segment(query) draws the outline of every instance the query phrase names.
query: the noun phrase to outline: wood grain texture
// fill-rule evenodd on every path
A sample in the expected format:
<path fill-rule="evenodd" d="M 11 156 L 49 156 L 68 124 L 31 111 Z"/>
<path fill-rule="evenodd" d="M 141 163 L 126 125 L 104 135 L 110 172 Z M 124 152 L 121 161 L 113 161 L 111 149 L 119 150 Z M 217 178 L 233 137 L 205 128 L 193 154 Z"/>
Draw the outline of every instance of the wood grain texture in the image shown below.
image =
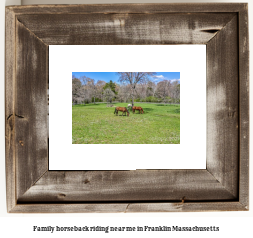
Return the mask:
<path fill-rule="evenodd" d="M 36 6 L 32 5 L 20 6 L 13 6 L 9 7 L 16 15 L 35 14 L 86 14 L 103 13 L 107 14 L 122 13 L 130 13 L 134 14 L 136 13 L 149 14 L 172 13 L 176 14 L 179 13 L 196 13 L 219 12 L 223 13 L 230 12 L 237 12 L 244 8 L 247 4 L 243 3 L 193 3 L 189 4 L 181 3 L 156 3 L 154 4 L 107 4 L 67 5 L 42 5 Z"/>
<path fill-rule="evenodd" d="M 194 212 L 217 211 L 245 211 L 249 210 L 245 208 L 241 203 L 237 202 L 206 202 L 198 203 L 200 202 L 190 203 L 187 202 L 183 203 L 172 203 L 168 204 L 164 203 L 157 203 L 151 204 L 153 203 L 141 204 L 129 204 L 127 208 L 127 212 Z"/>
<path fill-rule="evenodd" d="M 240 160 L 239 167 L 239 200 L 242 204 L 248 208 L 249 204 L 249 150 L 249 46 L 248 23 L 248 6 L 244 4 L 244 8 L 239 12 L 239 48 L 239 90 L 239 121 L 240 125 L 239 132 L 240 130 L 239 139 L 239 156 Z"/>
<path fill-rule="evenodd" d="M 16 50 L 17 61 L 16 66 L 16 74 L 15 111 L 16 115 L 15 124 L 15 138 L 17 165 L 16 169 L 17 183 L 17 198 L 23 194 L 28 189 L 48 170 L 47 153 L 47 80 L 47 46 L 40 40 L 36 38 L 32 32 L 25 28 L 23 24 L 17 21 L 16 24 L 17 33 Z"/>
<path fill-rule="evenodd" d="M 186 212 L 225 211 L 247 211 L 241 203 L 237 202 L 210 202 L 181 203 L 183 202 L 165 203 L 163 202 L 159 203 L 97 203 L 88 204 L 90 203 L 76 204 L 49 204 L 45 203 L 39 204 L 26 204 L 18 205 L 10 212 L 15 213 L 122 213 L 161 212 Z"/>
<path fill-rule="evenodd" d="M 237 16 L 235 16 L 207 45 L 207 169 L 222 185 L 237 198 L 238 196 L 238 174 L 239 170 L 238 166 L 239 142 L 238 132 L 239 122 L 239 105 L 238 100 L 239 95 L 238 64 L 238 41 Z"/>
<path fill-rule="evenodd" d="M 218 14 L 210 13 L 204 14 L 116 14 L 74 14 L 61 15 L 63 14 L 46 15 L 42 14 L 38 15 L 24 15 L 18 16 L 18 20 L 22 23 L 44 42 L 48 45 L 119 45 L 126 44 L 130 45 L 157 44 L 205 44 L 217 34 L 232 18 L 236 16 L 236 13 Z"/>
<path fill-rule="evenodd" d="M 16 196 L 15 189 L 16 191 L 15 170 L 15 147 L 14 137 L 15 135 L 14 130 L 15 122 L 14 99 L 13 95 L 15 90 L 14 88 L 15 82 L 15 60 L 16 56 L 15 53 L 15 16 L 13 12 L 6 8 L 6 25 L 5 29 L 6 34 L 5 47 L 7 53 L 5 60 L 5 143 L 6 165 L 6 185 L 7 207 L 7 211 L 10 211 L 16 204 Z"/>
<path fill-rule="evenodd" d="M 48 202 L 95 201 L 157 201 L 162 200 L 181 201 L 183 198 L 185 201 L 224 200 L 232 200 L 236 198 L 206 170 L 138 170 L 136 171 L 89 171 L 85 172 L 79 171 L 72 172 L 70 171 L 58 172 L 49 171 L 31 188 L 23 196 L 19 198 L 18 202 Z"/>

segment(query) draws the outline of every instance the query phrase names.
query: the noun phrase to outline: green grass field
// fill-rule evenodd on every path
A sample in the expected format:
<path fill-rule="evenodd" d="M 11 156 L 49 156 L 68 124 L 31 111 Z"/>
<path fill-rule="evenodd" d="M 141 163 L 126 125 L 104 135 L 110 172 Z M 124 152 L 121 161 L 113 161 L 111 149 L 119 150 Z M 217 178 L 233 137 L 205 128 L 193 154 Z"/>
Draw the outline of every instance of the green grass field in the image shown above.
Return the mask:
<path fill-rule="evenodd" d="M 137 110 L 134 115 L 131 111 L 129 117 L 125 116 L 121 116 L 122 112 L 119 112 L 119 117 L 114 114 L 115 107 L 106 107 L 106 104 L 100 103 L 102 104 L 96 104 L 76 105 L 72 106 L 72 143 L 75 144 L 180 144 L 180 105 L 165 105 L 161 104 L 135 103 L 135 106 L 140 106 L 144 109 L 144 114 L 140 114 Z M 127 103 L 114 103 L 115 106 L 127 107 Z"/>

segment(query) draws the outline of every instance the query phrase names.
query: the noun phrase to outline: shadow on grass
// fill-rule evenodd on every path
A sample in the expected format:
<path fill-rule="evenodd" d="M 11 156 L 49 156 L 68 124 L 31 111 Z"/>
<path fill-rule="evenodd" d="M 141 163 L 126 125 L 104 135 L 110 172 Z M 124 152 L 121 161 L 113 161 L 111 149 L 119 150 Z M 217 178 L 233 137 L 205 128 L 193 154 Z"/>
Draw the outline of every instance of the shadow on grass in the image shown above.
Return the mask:
<path fill-rule="evenodd" d="M 163 103 L 159 104 L 154 104 L 157 106 L 169 106 L 180 107 L 180 104 L 176 104 L 170 103 L 172 104 L 166 104 Z"/>
<path fill-rule="evenodd" d="M 89 103 L 91 104 L 81 104 L 73 105 L 71 106 L 78 107 L 83 107 L 96 106 L 103 104 L 104 103 L 95 104 Z"/>
<path fill-rule="evenodd" d="M 149 108 L 143 108 L 144 114 L 147 113 L 148 113 L 154 110 L 155 109 Z M 141 114 L 143 113 L 141 113 L 137 110 L 135 110 L 135 113 L 132 112 L 134 111 L 130 110 L 129 109 L 129 113 L 134 114 Z"/>
<path fill-rule="evenodd" d="M 156 106 L 170 106 L 168 107 L 172 106 L 175 107 L 176 106 L 177 107 L 181 105 L 175 104 L 156 104 Z"/>
<path fill-rule="evenodd" d="M 154 110 L 155 109 L 149 108 L 143 108 L 144 112 L 144 113 L 148 113 Z"/>

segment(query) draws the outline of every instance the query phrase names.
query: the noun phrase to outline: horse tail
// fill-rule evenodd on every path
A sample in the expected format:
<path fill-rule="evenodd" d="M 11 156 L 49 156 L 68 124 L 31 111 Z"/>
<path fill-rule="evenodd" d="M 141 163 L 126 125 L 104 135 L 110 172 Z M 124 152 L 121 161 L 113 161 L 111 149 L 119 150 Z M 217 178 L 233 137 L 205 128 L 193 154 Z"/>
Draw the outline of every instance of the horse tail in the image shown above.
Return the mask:
<path fill-rule="evenodd" d="M 129 117 L 129 112 L 127 108 L 125 106 L 126 111 Z"/>
<path fill-rule="evenodd" d="M 117 109 L 115 108 L 114 115 L 117 111 Z"/>

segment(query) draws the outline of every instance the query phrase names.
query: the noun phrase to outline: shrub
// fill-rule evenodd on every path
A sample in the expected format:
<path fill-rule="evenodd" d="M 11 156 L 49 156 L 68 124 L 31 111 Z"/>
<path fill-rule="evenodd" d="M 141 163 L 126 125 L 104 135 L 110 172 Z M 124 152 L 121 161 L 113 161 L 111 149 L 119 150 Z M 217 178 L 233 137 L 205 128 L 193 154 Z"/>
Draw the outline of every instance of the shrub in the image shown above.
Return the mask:
<path fill-rule="evenodd" d="M 102 99 L 99 98 L 95 98 L 95 102 L 102 102 Z M 94 97 L 91 98 L 93 99 L 89 102 L 93 103 L 94 101 Z"/>

